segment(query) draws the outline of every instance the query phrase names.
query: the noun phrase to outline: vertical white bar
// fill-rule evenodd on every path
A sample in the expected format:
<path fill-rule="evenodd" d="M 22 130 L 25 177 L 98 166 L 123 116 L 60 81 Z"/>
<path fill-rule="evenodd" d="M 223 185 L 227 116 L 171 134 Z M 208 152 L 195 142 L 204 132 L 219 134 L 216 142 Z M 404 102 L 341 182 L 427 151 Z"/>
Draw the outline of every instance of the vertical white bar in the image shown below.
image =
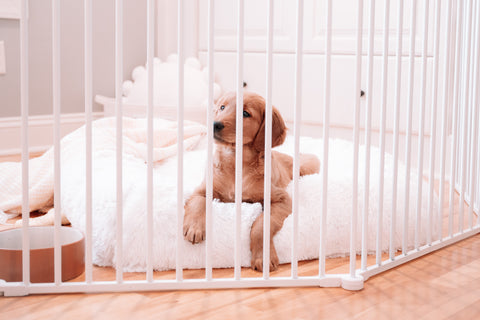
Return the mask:
<path fill-rule="evenodd" d="M 419 249 L 419 239 L 422 198 L 423 184 L 423 162 L 424 140 L 424 133 L 426 89 L 426 79 L 428 47 L 428 35 L 429 13 L 429 0 L 424 0 L 423 35 L 422 62 L 422 66 L 420 102 L 420 116 L 418 146 L 418 166 L 417 195 L 416 208 L 415 231 L 415 237 L 414 241 L 415 249 Z M 431 141 L 434 141 L 435 132 L 431 132 L 432 137 Z M 438 13 L 435 17 L 438 24 L 439 18 Z M 436 29 L 436 35 L 439 36 L 438 29 Z M 430 229 L 431 221 L 428 224 L 428 229 Z M 437 8 L 441 8 L 440 7 L 437 3 Z"/>
<path fill-rule="evenodd" d="M 299 208 L 298 196 L 299 188 L 298 181 L 300 174 L 300 125 L 302 114 L 302 88 L 303 66 L 303 26 L 304 4 L 304 0 L 299 0 L 297 3 L 297 19 L 296 17 L 297 28 L 295 54 L 295 89 L 294 122 L 294 137 L 295 143 L 293 165 L 293 189 L 292 215 L 293 219 L 292 258 L 292 267 L 291 274 L 294 279 L 298 278 L 298 259 L 297 255 L 298 245 L 298 206 Z"/>
<path fill-rule="evenodd" d="M 471 61 L 470 67 L 468 71 L 470 89 L 469 87 L 468 121 L 468 128 L 467 139 L 468 143 L 467 147 L 467 151 L 466 186 L 466 199 L 467 207 L 466 211 L 469 212 L 469 206 L 470 200 L 472 195 L 470 190 L 471 172 L 471 167 L 473 144 L 472 146 L 473 138 L 473 115 L 474 109 L 473 105 L 474 93 L 474 81 L 475 77 L 474 72 L 476 67 L 475 64 L 476 60 L 475 52 L 476 45 L 475 18 L 476 14 L 475 10 L 477 1 L 473 1 L 471 9 L 472 19 L 472 26 L 471 35 L 469 39 L 471 43 L 471 49 L 469 53 Z M 471 228 L 473 221 L 473 216 L 471 217 L 468 213 L 467 216 L 468 220 L 467 222 L 468 228 Z"/>
<path fill-rule="evenodd" d="M 263 279 L 269 279 L 270 254 L 270 243 L 271 239 L 270 234 L 271 197 L 271 156 L 272 134 L 272 99 L 273 57 L 273 17 L 274 9 L 273 0 L 268 0 L 268 6 L 267 29 L 267 45 L 266 76 L 266 94 L 265 117 L 265 150 L 264 183 L 264 199 L 263 250 Z"/>
<path fill-rule="evenodd" d="M 328 167 L 329 145 L 330 108 L 331 98 L 330 92 L 331 88 L 331 57 L 332 35 L 332 0 L 327 0 L 327 11 L 325 41 L 325 85 L 324 92 L 323 137 L 323 151 L 322 174 L 322 206 L 321 217 L 320 240 L 319 265 L 319 277 L 325 277 L 325 267 L 326 229 L 328 206 L 327 207 L 328 191 Z"/>
<path fill-rule="evenodd" d="M 465 187 L 466 183 L 467 152 L 468 139 L 467 135 L 468 129 L 468 117 L 469 95 L 470 56 L 472 27 L 472 0 L 469 0 L 466 14 L 468 15 L 466 27 L 466 34 L 464 40 L 466 43 L 466 49 L 464 52 L 466 56 L 466 60 L 464 66 L 465 79 L 463 83 L 464 91 L 464 102 L 463 100 L 464 108 L 463 117 L 462 134 L 463 132 L 461 159 L 462 160 L 461 167 L 460 197 L 459 222 L 459 231 L 463 234 L 464 228 L 465 195 L 466 191 Z"/>
<path fill-rule="evenodd" d="M 476 33 L 476 3 L 479 1 L 473 1 L 471 9 L 472 19 L 471 23 L 472 25 L 471 35 L 469 39 L 471 42 L 471 50 L 468 54 L 470 55 L 471 59 L 471 63 L 469 71 L 470 82 L 469 95 L 469 102 L 468 107 L 469 111 L 468 120 L 468 132 L 467 163 L 467 167 L 466 190 L 468 198 L 467 202 L 469 205 L 472 195 L 470 190 L 471 172 L 472 166 L 471 166 L 473 146 L 473 120 L 474 104 L 473 106 L 474 94 L 475 76 L 474 72 L 476 67 L 476 61 L 475 56 L 477 34 Z M 469 228 L 471 228 L 473 221 L 473 216 L 467 215 Z M 468 207 L 467 209 L 468 213 L 470 211 Z"/>
<path fill-rule="evenodd" d="M 123 181 L 122 171 L 123 167 L 122 150 L 122 91 L 123 69 L 123 0 L 115 0 L 115 96 L 116 118 L 116 253 L 116 259 L 115 263 L 116 271 L 116 279 L 118 283 L 123 283 L 123 185 L 122 187 Z"/>
<path fill-rule="evenodd" d="M 448 98 L 447 102 L 450 106 L 449 108 L 453 108 L 454 75 L 455 59 L 455 54 L 456 32 L 456 4 L 457 0 L 451 0 L 450 7 L 450 27 L 445 31 L 450 33 L 450 44 L 448 48 L 449 52 L 450 59 L 448 62 L 449 77 L 448 94 Z M 447 115 L 447 125 L 449 129 L 448 132 L 452 135 L 451 128 L 451 122 L 450 124 L 452 114 L 452 110 L 450 109 Z M 448 169 L 445 170 L 448 172 Z"/>
<path fill-rule="evenodd" d="M 238 13 L 237 36 L 237 63 L 236 116 L 236 142 L 235 185 L 235 203 L 236 209 L 235 232 L 235 251 L 234 276 L 236 280 L 240 280 L 241 276 L 241 216 L 242 194 L 242 188 L 243 134 L 243 74 L 244 52 L 244 0 L 238 0 Z"/>
<path fill-rule="evenodd" d="M 378 215 L 377 224 L 376 247 L 376 264 L 380 267 L 382 260 L 382 247 L 383 213 L 384 191 L 384 172 L 385 164 L 384 166 L 385 154 L 385 138 L 386 116 L 387 90 L 388 61 L 389 39 L 390 0 L 386 0 L 384 10 L 384 20 L 383 59 L 382 82 L 382 93 L 381 116 L 380 139 L 380 159 L 379 161 L 380 165 L 379 184 Z"/>
<path fill-rule="evenodd" d="M 29 53 L 28 42 L 29 35 L 28 30 L 28 0 L 22 0 L 21 5 L 20 34 L 20 50 L 21 58 L 20 62 L 21 74 L 20 80 L 21 92 L 21 120 L 22 168 L 22 270 L 22 279 L 25 286 L 30 285 L 30 250 L 29 223 L 30 216 L 29 207 L 29 170 L 28 125 L 29 103 L 29 68 L 28 57 Z"/>
<path fill-rule="evenodd" d="M 438 78 L 439 47 L 439 27 L 440 17 L 438 12 L 441 10 L 441 3 L 436 0 L 436 7 L 437 9 L 435 25 L 434 59 L 432 92 L 431 121 L 430 131 L 431 135 L 430 142 L 430 149 L 429 182 L 428 207 L 428 217 L 427 239 L 427 243 L 431 244 L 431 229 L 432 225 L 431 223 L 434 199 L 435 169 L 436 147 L 436 134 L 437 130 L 436 128 L 437 118 Z"/>
<path fill-rule="evenodd" d="M 85 117 L 86 161 L 86 219 L 85 252 L 85 265 L 86 269 L 85 274 L 85 279 L 87 283 L 92 283 L 92 108 L 93 88 L 92 83 L 93 79 L 92 54 L 92 0 L 84 0 L 84 71 L 85 91 Z"/>
<path fill-rule="evenodd" d="M 54 227 L 54 280 L 56 285 L 61 284 L 61 275 L 62 267 L 60 230 L 61 224 L 61 196 L 60 155 L 61 151 L 60 146 L 60 123 L 61 101 L 61 77 L 60 73 L 61 69 L 60 65 L 61 61 L 60 50 L 60 0 L 54 0 L 52 3 L 52 76 L 53 98 L 54 128 L 53 132 L 54 140 L 54 206 L 55 210 Z"/>
<path fill-rule="evenodd" d="M 214 0 L 208 0 L 208 19 L 209 23 L 208 28 L 208 92 L 207 119 L 207 161 L 206 184 L 206 279 L 210 281 L 212 278 L 212 245 L 213 227 L 212 212 L 213 190 L 213 117 L 214 95 L 214 80 L 215 76 L 214 71 L 214 40 L 215 36 L 214 29 Z"/>
<path fill-rule="evenodd" d="M 460 93 L 459 95 L 460 85 L 461 66 L 462 38 L 463 34 L 462 29 L 463 21 L 462 17 L 463 9 L 463 1 L 459 0 L 457 4 L 457 13 L 456 36 L 455 56 L 454 79 L 453 107 L 452 130 L 451 162 L 450 179 L 450 186 L 449 217 L 449 223 L 448 232 L 449 236 L 453 236 L 453 227 L 454 205 L 456 173 L 457 165 L 456 163 L 457 159 L 457 147 L 459 115 L 459 107 Z"/>
<path fill-rule="evenodd" d="M 476 161 L 475 159 L 474 165 L 476 166 L 476 170 L 477 174 L 475 183 L 476 187 L 475 189 L 477 190 L 476 194 L 474 197 L 474 208 L 474 212 L 477 216 L 476 222 L 476 226 L 480 226 L 480 177 L 477 172 L 480 172 L 480 140 L 478 137 L 479 131 L 478 124 L 477 127 L 476 136 L 477 144 L 477 152 L 475 156 Z M 477 123 L 480 122 L 478 116 L 480 113 L 479 106 L 478 104 L 476 105 L 477 109 Z"/>
<path fill-rule="evenodd" d="M 177 119 L 178 123 L 177 138 L 178 155 L 177 168 L 177 235 L 176 244 L 177 248 L 176 253 L 176 277 L 177 281 L 183 280 L 182 259 L 183 229 L 184 204 L 183 193 L 183 157 L 184 121 L 184 56 L 183 43 L 184 39 L 183 16 L 184 7 L 183 0 L 178 0 L 178 24 L 177 28 L 178 32 L 177 42 L 178 48 L 178 98 Z"/>
<path fill-rule="evenodd" d="M 365 142 L 366 146 L 365 150 L 365 170 L 364 193 L 364 204 L 362 214 L 362 244 L 361 267 L 362 270 L 366 270 L 367 264 L 367 243 L 368 223 L 369 201 L 370 175 L 370 161 L 371 139 L 371 122 L 373 87 L 373 70 L 374 66 L 373 62 L 374 48 L 375 18 L 375 0 L 370 0 L 369 13 L 369 23 L 368 56 L 367 90 L 366 95 L 367 101 L 366 105 L 365 128 Z"/>
<path fill-rule="evenodd" d="M 389 254 L 390 260 L 395 260 L 396 246 L 395 242 L 396 234 L 396 226 L 397 204 L 397 189 L 398 187 L 397 182 L 398 178 L 399 138 L 399 122 L 400 112 L 401 90 L 401 78 L 402 52 L 403 30 L 403 0 L 398 0 L 398 12 L 397 35 L 396 71 L 395 99 L 394 124 L 394 138 L 393 157 L 394 161 L 393 168 L 392 205 L 391 227 L 390 236 L 390 244 L 389 246 L 390 250 Z"/>
<path fill-rule="evenodd" d="M 355 277 L 356 265 L 356 245 L 357 223 L 358 199 L 358 169 L 359 139 L 360 107 L 361 76 L 362 56 L 363 16 L 363 0 L 359 0 L 357 8 L 357 34 L 356 63 L 356 71 L 355 75 L 356 77 L 354 97 L 356 96 L 354 108 L 354 138 L 353 170 L 352 203 L 351 225 L 350 236 L 350 263 L 349 267 L 350 271 L 350 277 Z"/>
<path fill-rule="evenodd" d="M 476 181 L 475 183 L 476 194 L 474 197 L 474 212 L 477 216 L 476 222 L 476 226 L 480 226 L 480 175 L 477 173 L 480 172 L 480 140 L 478 136 L 480 130 L 477 123 L 477 128 L 474 141 L 476 140 L 477 144 L 477 152 L 474 159 L 475 159 L 474 164 L 476 167 Z M 479 118 L 480 111 L 480 107 L 478 103 L 476 106 L 477 119 L 476 120 L 478 124 L 480 121 L 480 116 Z"/>
<path fill-rule="evenodd" d="M 405 157 L 406 166 L 405 179 L 404 209 L 404 215 L 402 239 L 403 240 L 402 247 L 402 253 L 407 255 L 408 249 L 408 229 L 409 207 L 410 185 L 411 159 L 411 136 L 413 100 L 414 70 L 415 48 L 416 18 L 416 12 L 417 2 L 416 0 L 412 0 L 410 34 L 410 43 L 409 66 L 409 88 L 407 114 L 406 148 Z"/>
<path fill-rule="evenodd" d="M 299 205 L 298 200 L 298 196 L 299 188 L 298 184 L 300 164 L 299 161 L 300 128 L 302 99 L 302 84 L 303 62 L 303 26 L 304 4 L 304 0 L 298 0 L 297 5 L 297 14 L 296 21 L 297 25 L 296 40 L 295 65 L 295 84 L 294 127 L 294 151 L 293 174 L 293 185 L 294 189 L 293 193 L 292 212 L 293 223 L 292 254 L 292 268 L 291 272 L 292 278 L 298 278 L 298 258 L 296 255 L 298 243 L 298 209 Z"/>
<path fill-rule="evenodd" d="M 446 154 L 447 119 L 449 86 L 451 74 L 450 65 L 450 53 L 451 41 L 450 32 L 445 32 L 445 57 L 444 63 L 445 67 L 443 83 L 443 100 L 442 121 L 441 126 L 442 130 L 441 139 L 441 149 L 440 153 L 441 157 L 440 172 L 439 199 L 438 214 L 438 224 L 439 240 L 442 240 L 443 236 L 442 234 L 443 230 L 443 208 L 445 192 L 445 176 Z M 452 0 L 449 0 L 446 8 L 447 24 L 447 30 L 451 29 Z M 440 10 L 437 9 L 436 19 L 440 21 Z M 436 32 L 439 33 L 440 22 L 437 22 Z"/>
<path fill-rule="evenodd" d="M 478 162 L 478 130 L 479 94 L 480 86 L 479 88 L 480 76 L 480 59 L 479 55 L 480 51 L 480 42 L 479 38 L 480 32 L 480 5 L 477 1 L 476 8 L 476 42 L 475 51 L 473 57 L 476 58 L 475 62 L 474 83 L 473 88 L 474 94 L 472 106 L 472 119 L 473 127 L 471 136 L 472 138 L 472 157 L 470 171 L 470 193 L 469 218 L 469 228 L 473 228 L 473 216 L 475 203 L 476 189 L 477 166 Z"/>
<path fill-rule="evenodd" d="M 147 235 L 147 256 L 146 261 L 147 265 L 146 280 L 153 283 L 153 209 L 153 141 L 154 137 L 153 132 L 153 123 L 154 107 L 153 103 L 154 99 L 154 86 L 153 82 L 154 76 L 154 50 L 155 42 L 154 38 L 155 34 L 155 0 L 148 0 L 147 5 L 147 205 L 147 217 L 146 221 Z"/>

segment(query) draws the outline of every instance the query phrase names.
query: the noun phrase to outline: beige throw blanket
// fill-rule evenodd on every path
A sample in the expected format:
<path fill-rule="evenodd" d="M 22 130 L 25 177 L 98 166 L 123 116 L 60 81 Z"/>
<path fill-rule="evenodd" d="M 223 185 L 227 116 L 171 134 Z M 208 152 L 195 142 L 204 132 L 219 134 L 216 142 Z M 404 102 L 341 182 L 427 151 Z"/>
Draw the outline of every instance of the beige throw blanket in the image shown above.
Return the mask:
<path fill-rule="evenodd" d="M 54 148 L 52 147 L 40 157 L 29 160 L 29 211 L 42 211 L 46 212 L 53 206 L 54 188 Z M 6 162 L 0 164 L 0 223 L 4 223 L 8 219 L 22 213 L 22 162 Z M 132 156 L 147 161 L 147 123 L 146 119 L 123 118 L 122 152 L 124 157 Z M 153 161 L 158 162 L 177 154 L 177 122 L 161 119 L 154 119 L 154 134 Z M 93 152 L 97 157 L 106 151 L 116 150 L 116 118 L 103 118 L 92 122 Z M 61 142 L 61 169 L 64 163 L 70 163 L 79 157 L 85 158 L 85 125 L 64 137 Z M 184 150 L 191 150 L 207 132 L 205 126 L 190 121 L 184 121 Z"/>

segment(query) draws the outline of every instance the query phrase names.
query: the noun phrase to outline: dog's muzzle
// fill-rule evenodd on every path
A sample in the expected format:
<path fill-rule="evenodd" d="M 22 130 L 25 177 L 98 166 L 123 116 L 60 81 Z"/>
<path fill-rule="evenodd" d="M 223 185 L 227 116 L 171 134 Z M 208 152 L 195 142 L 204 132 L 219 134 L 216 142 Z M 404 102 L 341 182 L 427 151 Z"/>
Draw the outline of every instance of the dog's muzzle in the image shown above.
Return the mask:
<path fill-rule="evenodd" d="M 214 133 L 217 133 L 224 129 L 225 126 L 224 125 L 222 122 L 215 121 L 213 124 L 214 129 Z"/>

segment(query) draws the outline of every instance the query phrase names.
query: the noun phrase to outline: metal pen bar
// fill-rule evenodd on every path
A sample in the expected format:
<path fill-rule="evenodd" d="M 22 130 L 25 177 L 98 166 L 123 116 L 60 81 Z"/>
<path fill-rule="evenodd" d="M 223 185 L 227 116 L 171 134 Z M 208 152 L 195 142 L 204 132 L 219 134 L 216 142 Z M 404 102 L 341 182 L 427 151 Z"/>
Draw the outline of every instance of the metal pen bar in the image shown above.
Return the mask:
<path fill-rule="evenodd" d="M 244 0 L 238 0 L 238 15 L 237 38 L 237 78 L 236 101 L 236 141 L 235 154 L 236 158 L 235 167 L 235 205 L 236 209 L 235 230 L 235 251 L 234 276 L 236 280 L 240 280 L 241 276 L 241 217 L 242 195 L 242 179 L 243 143 L 243 74 L 244 52 Z"/>
<path fill-rule="evenodd" d="M 386 0 L 384 10 L 384 19 L 383 58 L 382 81 L 381 123 L 380 132 L 380 172 L 383 173 L 385 166 L 384 162 L 385 160 L 385 138 L 386 116 L 387 92 L 388 76 L 388 60 L 389 38 L 390 0 Z M 379 267 L 382 262 L 382 238 L 384 202 L 384 174 L 380 174 L 379 175 L 379 188 L 378 211 L 376 245 L 376 263 Z"/>
<path fill-rule="evenodd" d="M 477 192 L 474 200 L 476 200 L 476 204 L 474 208 L 474 211 L 477 216 L 476 222 L 476 226 L 480 226 L 480 177 L 477 173 L 476 182 L 476 188 Z M 480 172 L 480 167 L 478 159 L 480 159 L 480 139 L 478 139 L 478 134 L 480 130 L 477 126 L 476 138 L 477 136 L 477 151 L 476 156 L 477 160 L 475 164 L 477 172 Z M 476 121 L 480 122 L 480 119 L 479 115 L 480 113 L 479 106 L 477 103 L 477 117 Z"/>
<path fill-rule="evenodd" d="M 423 33 L 422 63 L 421 68 L 422 68 L 421 81 L 420 106 L 420 116 L 418 146 L 418 150 L 417 193 L 416 208 L 415 231 L 414 245 L 417 251 L 420 245 L 419 240 L 420 225 L 423 185 L 423 164 L 424 142 L 424 133 L 426 89 L 426 79 L 428 47 L 428 35 L 429 13 L 429 0 L 424 0 Z M 429 230 L 431 221 L 430 221 L 427 226 Z M 436 132 L 432 132 L 432 138 Z"/>
<path fill-rule="evenodd" d="M 327 201 L 328 197 L 328 167 L 329 145 L 330 108 L 331 100 L 331 62 L 332 40 L 332 0 L 327 0 L 327 13 L 325 39 L 325 74 L 324 109 L 323 119 L 324 124 L 323 131 L 323 146 L 322 179 L 322 206 L 321 217 L 320 240 L 319 265 L 319 277 L 325 277 L 326 235 L 327 226 L 326 228 L 328 207 Z"/>
<path fill-rule="evenodd" d="M 153 132 L 154 100 L 154 66 L 155 22 L 155 0 L 148 0 L 147 5 L 147 90 L 147 201 L 146 206 L 147 210 L 146 229 L 147 247 L 146 266 L 146 278 L 147 282 L 153 282 L 153 224 L 154 226 L 153 217 L 153 141 L 154 137 Z"/>
<path fill-rule="evenodd" d="M 177 25 L 178 35 L 177 47 L 178 53 L 178 98 L 177 119 L 178 123 L 177 132 L 177 145 L 178 149 L 177 166 L 177 215 L 176 262 L 176 278 L 178 282 L 183 280 L 182 254 L 183 236 L 183 225 L 184 209 L 183 205 L 184 201 L 183 196 L 183 176 L 184 142 L 183 144 L 184 136 L 184 43 L 184 32 L 183 23 L 184 1 L 180 0 L 178 2 L 178 27 Z"/>
<path fill-rule="evenodd" d="M 374 45 L 375 19 L 375 0 L 370 0 L 369 13 L 368 57 L 367 89 L 366 96 L 367 100 L 366 104 L 365 127 L 365 162 L 364 193 L 362 217 L 362 243 L 361 266 L 361 270 L 365 271 L 367 267 L 367 257 L 368 253 L 367 249 L 368 245 L 367 243 L 369 202 L 370 192 L 369 194 L 370 182 L 370 167 L 371 133 L 371 129 L 373 85 L 373 73 L 374 63 L 373 65 Z"/>
<path fill-rule="evenodd" d="M 441 148 L 440 155 L 441 153 L 440 176 L 439 195 L 438 218 L 438 222 L 437 226 L 439 234 L 439 240 L 442 240 L 443 236 L 442 234 L 443 230 L 443 208 L 445 193 L 445 182 L 446 148 L 447 124 L 448 99 L 450 79 L 450 37 L 450 32 L 445 32 L 445 58 L 444 62 L 445 68 L 445 72 L 443 81 L 443 104 L 441 128 L 442 128 L 441 143 Z M 446 10 L 447 22 L 447 28 L 451 29 L 451 20 L 452 0 L 449 0 Z M 440 10 L 437 10 L 436 18 L 437 20 L 437 27 L 436 32 L 439 33 L 440 22 Z"/>
<path fill-rule="evenodd" d="M 470 55 L 471 62 L 470 67 L 468 71 L 469 81 L 468 125 L 467 142 L 468 142 L 467 149 L 466 160 L 467 164 L 466 173 L 466 199 L 467 207 L 469 207 L 470 200 L 471 196 L 470 188 L 471 172 L 471 167 L 473 144 L 472 146 L 473 138 L 472 136 L 473 132 L 473 114 L 474 84 L 475 76 L 474 72 L 476 67 L 475 62 L 476 36 L 475 19 L 476 13 L 476 1 L 473 1 L 471 9 L 470 7 L 472 17 L 471 26 L 471 35 L 469 41 L 471 42 L 469 55 Z M 473 222 L 473 216 L 471 217 L 467 213 L 468 221 L 468 228 L 470 229 Z M 466 208 L 467 212 L 469 212 L 469 208 Z"/>
<path fill-rule="evenodd" d="M 84 7 L 84 71 L 85 91 L 84 95 L 85 103 L 85 128 L 86 150 L 86 223 L 85 228 L 86 232 L 85 239 L 85 279 L 88 284 L 92 283 L 92 212 L 92 138 L 92 111 L 93 107 L 92 103 L 93 93 L 93 84 L 92 43 L 92 0 L 84 0 Z"/>
<path fill-rule="evenodd" d="M 467 220 L 467 225 L 469 229 L 470 229 L 473 222 L 471 217 L 468 214 L 469 210 L 469 206 L 471 195 L 470 191 L 471 169 L 472 151 L 473 147 L 472 143 L 473 125 L 473 104 L 474 92 L 473 94 L 474 86 L 473 88 L 475 75 L 474 76 L 475 66 L 475 36 L 476 38 L 475 29 L 475 9 L 476 5 L 474 0 L 470 9 L 472 15 L 471 28 L 471 35 L 468 40 L 470 43 L 470 51 L 466 54 L 470 55 L 470 67 L 467 72 L 469 79 L 469 102 L 467 105 L 468 112 L 467 119 L 467 140 L 466 155 L 466 171 L 465 190 L 466 194 L 465 196 Z"/>
<path fill-rule="evenodd" d="M 454 201 L 456 188 L 455 187 L 456 180 L 457 154 L 458 125 L 459 119 L 459 105 L 460 93 L 459 95 L 460 85 L 461 66 L 462 38 L 463 34 L 462 29 L 463 21 L 462 17 L 463 5 L 463 1 L 458 1 L 457 6 L 456 42 L 455 51 L 454 83 L 453 91 L 453 103 L 452 134 L 451 159 L 451 171 L 450 185 L 449 218 L 449 222 L 448 233 L 450 237 L 453 236 Z"/>
<path fill-rule="evenodd" d="M 413 104 L 414 69 L 415 55 L 415 45 L 417 1 L 416 0 L 412 0 L 410 32 L 410 43 L 409 66 L 409 90 L 407 106 L 407 120 L 406 141 L 405 162 L 406 164 L 405 181 L 404 208 L 402 240 L 402 253 L 405 254 L 408 252 L 408 230 L 410 190 L 411 155 L 412 114 Z"/>
<path fill-rule="evenodd" d="M 29 35 L 28 30 L 28 0 L 22 0 L 21 5 L 20 32 L 20 63 L 21 109 L 21 120 L 22 168 L 22 280 L 25 286 L 30 286 L 30 248 L 29 225 L 30 214 L 29 205 L 29 161 L 28 134 L 29 98 L 29 68 L 28 57 L 29 53 L 28 40 Z"/>
<path fill-rule="evenodd" d="M 463 85 L 464 89 L 464 102 L 463 100 L 464 108 L 463 117 L 462 134 L 463 132 L 461 159 L 462 159 L 461 168 L 460 197 L 459 220 L 459 230 L 462 234 L 464 230 L 465 193 L 467 160 L 467 136 L 469 96 L 470 64 L 471 35 L 472 27 L 472 0 L 470 0 L 466 13 L 468 15 L 466 27 L 466 36 L 464 40 L 466 43 L 466 49 L 464 52 L 466 56 L 464 67 L 465 73 L 465 77 Z"/>
<path fill-rule="evenodd" d="M 213 116 L 214 94 L 214 80 L 215 76 L 214 71 L 214 41 L 215 35 L 214 30 L 214 0 L 208 0 L 208 18 L 209 22 L 208 27 L 208 92 L 207 119 L 207 160 L 206 183 L 206 279 L 210 281 L 212 278 L 212 247 L 213 223 L 212 212 L 213 190 Z"/>
<path fill-rule="evenodd" d="M 54 207 L 55 211 L 54 224 L 54 280 L 56 285 L 60 285 L 62 278 L 62 263 L 61 240 L 60 230 L 61 224 L 61 160 L 60 155 L 61 151 L 60 142 L 60 123 L 61 101 L 61 73 L 60 27 L 60 0 L 54 0 L 52 3 L 52 77 L 53 99 L 54 128 L 53 132 L 54 140 Z"/>
<path fill-rule="evenodd" d="M 477 34 L 476 33 L 476 13 L 477 1 L 474 1 L 472 9 L 472 28 L 471 43 L 472 41 L 470 56 L 471 54 L 472 64 L 470 71 L 470 94 L 469 115 L 468 120 L 469 124 L 468 141 L 468 151 L 467 159 L 468 163 L 467 168 L 467 181 L 466 181 L 468 196 L 468 209 L 467 207 L 468 226 L 469 230 L 473 224 L 473 216 L 474 215 L 470 216 L 470 203 L 473 195 L 471 192 L 470 186 L 472 178 L 471 173 L 472 175 L 473 145 L 473 129 L 474 124 L 473 122 L 474 118 L 473 115 L 474 111 L 475 85 L 475 77 L 476 61 L 475 56 Z"/>
<path fill-rule="evenodd" d="M 356 96 L 354 108 L 354 135 L 353 174 L 352 199 L 351 227 L 350 230 L 350 253 L 349 262 L 350 277 L 354 279 L 356 270 L 356 246 L 358 199 L 358 174 L 359 140 L 360 106 L 361 77 L 362 55 L 363 16 L 363 0 L 359 0 L 357 10 L 357 31 L 356 66 L 355 77 L 356 75 L 354 98 Z"/>
<path fill-rule="evenodd" d="M 395 95 L 394 118 L 394 127 L 393 158 L 394 162 L 393 167 L 392 206 L 391 226 L 390 237 L 389 254 L 390 260 L 395 260 L 396 246 L 395 242 L 396 228 L 397 202 L 397 190 L 398 186 L 397 182 L 398 178 L 399 138 L 399 120 L 400 114 L 401 86 L 402 44 L 403 36 L 403 0 L 399 0 L 398 5 L 397 43 L 396 62 L 396 76 Z"/>
<path fill-rule="evenodd" d="M 271 204 L 271 158 L 272 136 L 272 102 L 273 58 L 274 6 L 273 0 L 268 0 L 268 6 L 267 29 L 267 34 L 266 85 L 265 125 L 265 138 L 264 191 L 264 213 L 263 236 L 263 279 L 269 279 L 270 259 L 270 245 L 271 241 L 270 228 Z"/>
<path fill-rule="evenodd" d="M 296 36 L 295 69 L 295 84 L 294 119 L 294 151 L 293 174 L 293 193 L 292 212 L 293 222 L 292 245 L 292 268 L 291 272 L 292 278 L 298 278 L 298 259 L 296 255 L 298 243 L 298 209 L 299 205 L 298 201 L 299 187 L 298 182 L 300 165 L 299 160 L 300 128 L 301 114 L 302 94 L 303 52 L 303 26 L 304 4 L 304 0 L 299 0 L 297 3 L 297 14 L 296 19 L 297 25 Z"/>
<path fill-rule="evenodd" d="M 122 172 L 123 168 L 122 149 L 122 129 L 123 125 L 122 110 L 122 91 L 123 69 L 123 0 L 116 0 L 115 3 L 115 97 L 116 119 L 116 253 L 115 251 L 116 259 L 115 263 L 116 271 L 116 280 L 119 284 L 123 282 L 123 185 L 123 179 Z"/>
<path fill-rule="evenodd" d="M 474 209 L 477 216 L 476 223 L 476 227 L 480 226 L 480 177 L 477 173 L 476 182 L 476 188 L 477 192 L 476 197 L 476 205 Z M 475 163 L 477 172 L 480 172 L 480 165 L 478 159 L 480 159 L 480 139 L 478 139 L 477 144 L 477 152 L 476 156 L 477 158 L 476 165 Z M 477 117 L 480 113 L 480 110 L 478 110 L 479 107 L 477 103 Z M 477 131 L 476 135 L 478 138 L 478 133 L 479 129 L 477 127 Z M 480 117 L 475 120 L 480 122 Z"/>
<path fill-rule="evenodd" d="M 477 175 L 477 165 L 478 161 L 477 156 L 478 148 L 478 113 L 479 97 L 480 65 L 479 67 L 480 61 L 479 55 L 480 51 L 480 5 L 477 1 L 475 11 L 476 15 L 475 49 L 473 55 L 475 58 L 475 69 L 472 90 L 474 94 L 472 102 L 472 131 L 471 135 L 472 143 L 472 148 L 470 166 L 470 203 L 468 209 L 468 227 L 470 230 L 473 226 L 473 213 L 475 205 L 475 201 L 476 183 L 475 178 Z"/>
<path fill-rule="evenodd" d="M 429 183 L 428 198 L 428 217 L 427 240 L 428 245 L 432 242 L 432 232 L 431 225 L 432 227 L 433 204 L 434 200 L 433 196 L 434 192 L 435 176 L 435 164 L 437 125 L 437 111 L 438 89 L 438 70 L 440 42 L 440 39 L 441 1 L 435 1 L 436 6 L 435 21 L 435 34 L 433 64 L 433 69 L 432 100 L 432 109 L 430 113 L 430 170 L 428 179 Z"/>

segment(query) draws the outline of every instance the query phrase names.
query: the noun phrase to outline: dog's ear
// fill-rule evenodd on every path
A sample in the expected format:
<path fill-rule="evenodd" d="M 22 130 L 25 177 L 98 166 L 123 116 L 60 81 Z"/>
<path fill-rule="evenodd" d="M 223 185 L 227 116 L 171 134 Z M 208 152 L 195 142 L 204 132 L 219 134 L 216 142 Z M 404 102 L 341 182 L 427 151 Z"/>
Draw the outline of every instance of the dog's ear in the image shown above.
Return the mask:
<path fill-rule="evenodd" d="M 284 121 L 279 111 L 274 107 L 272 107 L 272 148 L 281 145 L 285 140 L 287 132 L 287 129 Z"/>
<path fill-rule="evenodd" d="M 281 145 L 284 141 L 286 137 L 286 132 L 287 132 L 285 123 L 280 113 L 276 108 L 272 106 L 272 148 Z M 254 141 L 254 146 L 256 150 L 260 152 L 265 150 L 265 145 L 265 117 L 264 117 L 261 125 L 258 131 Z"/>

